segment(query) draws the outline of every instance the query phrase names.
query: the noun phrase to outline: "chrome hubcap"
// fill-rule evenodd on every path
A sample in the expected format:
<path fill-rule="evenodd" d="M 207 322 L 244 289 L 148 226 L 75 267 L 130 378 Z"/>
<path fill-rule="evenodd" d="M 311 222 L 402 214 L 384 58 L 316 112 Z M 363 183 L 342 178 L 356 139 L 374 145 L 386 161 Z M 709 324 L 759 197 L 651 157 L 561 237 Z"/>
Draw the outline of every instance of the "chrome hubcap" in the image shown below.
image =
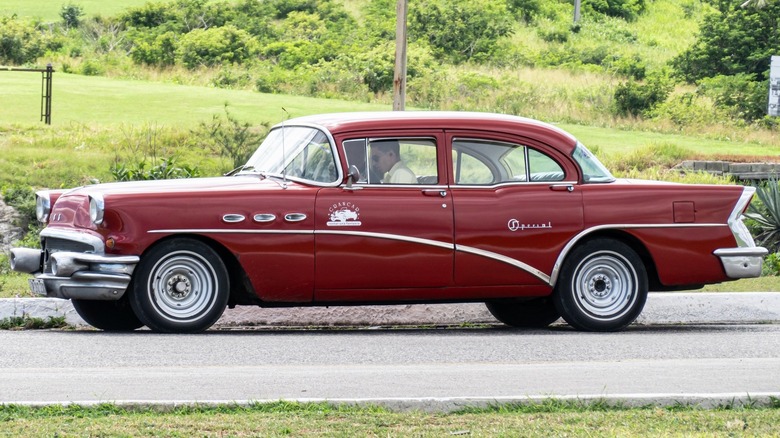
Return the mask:
<path fill-rule="evenodd" d="M 154 303 L 160 315 L 172 321 L 183 322 L 196 319 L 208 311 L 213 307 L 218 285 L 216 273 L 209 263 L 199 254 L 188 251 L 172 252 L 162 259 L 153 267 L 149 290 Z"/>
<path fill-rule="evenodd" d="M 573 282 L 577 305 L 585 312 L 593 317 L 603 320 L 611 320 L 619 318 L 627 312 L 637 297 L 638 279 L 637 274 L 632 265 L 621 255 L 614 252 L 603 251 L 595 253 L 581 262 L 576 271 Z"/>

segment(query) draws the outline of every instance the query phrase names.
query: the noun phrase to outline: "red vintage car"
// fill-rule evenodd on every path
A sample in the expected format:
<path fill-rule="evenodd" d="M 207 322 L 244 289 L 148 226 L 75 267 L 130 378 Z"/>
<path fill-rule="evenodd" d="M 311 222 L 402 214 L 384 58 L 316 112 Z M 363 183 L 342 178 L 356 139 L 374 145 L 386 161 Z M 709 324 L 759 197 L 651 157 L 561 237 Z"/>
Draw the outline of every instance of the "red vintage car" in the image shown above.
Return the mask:
<path fill-rule="evenodd" d="M 38 192 L 38 217 L 48 225 L 41 233 L 42 249 L 14 248 L 11 257 L 12 269 L 33 274 L 31 289 L 41 295 L 69 299 L 85 321 L 102 330 L 124 331 L 146 326 L 158 332 L 200 332 L 213 325 L 227 306 L 252 305 L 266 307 L 458 302 L 484 302 L 497 320 L 515 327 L 545 327 L 560 317 L 579 330 L 614 331 L 630 325 L 642 311 L 648 291 L 676 290 L 760 275 L 765 248 L 757 247 L 741 219 L 755 189 L 739 186 L 690 185 L 617 179 L 573 136 L 548 124 L 515 116 L 451 112 L 376 112 L 321 115 L 291 119 L 273 128 L 246 165 L 223 177 L 93 185 L 67 191 Z"/>

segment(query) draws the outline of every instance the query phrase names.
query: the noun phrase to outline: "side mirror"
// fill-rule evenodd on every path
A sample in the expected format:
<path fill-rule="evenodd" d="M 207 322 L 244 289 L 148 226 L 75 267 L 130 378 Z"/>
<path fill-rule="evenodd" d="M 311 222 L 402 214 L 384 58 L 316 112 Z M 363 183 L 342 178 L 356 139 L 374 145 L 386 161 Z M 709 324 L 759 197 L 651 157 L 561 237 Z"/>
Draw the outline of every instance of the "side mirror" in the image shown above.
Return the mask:
<path fill-rule="evenodd" d="M 354 183 L 360 180 L 361 176 L 360 172 L 356 165 L 351 165 L 348 170 L 346 189 L 356 189 L 361 187 L 353 187 Z"/>

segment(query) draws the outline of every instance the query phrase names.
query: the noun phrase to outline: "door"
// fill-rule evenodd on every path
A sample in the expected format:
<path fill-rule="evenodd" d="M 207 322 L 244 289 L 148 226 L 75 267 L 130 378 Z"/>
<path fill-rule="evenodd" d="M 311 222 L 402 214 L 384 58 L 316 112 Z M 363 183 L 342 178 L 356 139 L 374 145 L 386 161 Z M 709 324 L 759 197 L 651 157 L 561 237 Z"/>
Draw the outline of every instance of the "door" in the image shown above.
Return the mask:
<path fill-rule="evenodd" d="M 339 145 L 347 159 L 347 167 L 354 166 L 360 170 L 361 178 L 350 187 L 324 188 L 318 192 L 315 209 L 315 301 L 345 300 L 366 302 L 405 299 L 429 299 L 441 293 L 440 289 L 453 283 L 453 223 L 452 198 L 446 186 L 446 165 L 440 162 L 440 133 L 412 136 L 367 136 L 340 140 Z"/>
<path fill-rule="evenodd" d="M 559 154 L 543 145 L 530 146 L 511 139 L 486 139 L 464 133 L 458 134 L 453 133 L 447 137 L 451 144 L 452 168 L 453 179 L 451 189 L 454 203 L 456 252 L 454 270 L 455 285 L 460 286 L 548 286 L 556 258 L 568 241 L 583 229 L 582 195 L 578 189 L 576 170 Z"/>

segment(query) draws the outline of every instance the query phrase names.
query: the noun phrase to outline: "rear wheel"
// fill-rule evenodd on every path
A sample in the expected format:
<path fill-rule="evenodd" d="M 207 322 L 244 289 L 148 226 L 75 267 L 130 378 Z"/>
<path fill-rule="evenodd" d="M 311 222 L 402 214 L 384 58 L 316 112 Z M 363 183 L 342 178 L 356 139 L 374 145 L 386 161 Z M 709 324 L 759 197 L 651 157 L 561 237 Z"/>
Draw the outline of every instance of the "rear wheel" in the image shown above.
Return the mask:
<path fill-rule="evenodd" d="M 628 326 L 639 316 L 645 304 L 648 291 L 648 283 L 646 271 L 641 259 L 630 247 L 621 242 L 609 239 L 594 239 L 573 250 L 564 263 L 553 295 L 555 304 L 561 315 L 570 325 L 580 330 L 591 331 L 616 331 Z"/>
<path fill-rule="evenodd" d="M 130 302 L 139 319 L 151 329 L 158 332 L 187 333 L 200 332 L 207 329 L 217 321 L 224 311 L 229 295 L 229 280 L 226 267 L 217 253 L 207 245 L 194 239 L 181 238 L 165 242 L 151 249 L 142 259 L 137 268 Z"/>
<path fill-rule="evenodd" d="M 114 331 L 118 332 L 127 331 L 132 331 L 145 325 L 138 318 L 132 309 L 126 295 L 119 300 L 115 301 L 81 300 L 73 299 L 71 301 L 74 308 L 81 318 L 90 325 L 96 328 L 106 331 Z"/>
<path fill-rule="evenodd" d="M 521 328 L 543 328 L 548 326 L 560 318 L 560 316 L 550 296 L 549 297 L 535 298 L 523 301 L 499 301 L 487 302 L 486 306 L 489 312 L 499 321 L 509 326 Z"/>

